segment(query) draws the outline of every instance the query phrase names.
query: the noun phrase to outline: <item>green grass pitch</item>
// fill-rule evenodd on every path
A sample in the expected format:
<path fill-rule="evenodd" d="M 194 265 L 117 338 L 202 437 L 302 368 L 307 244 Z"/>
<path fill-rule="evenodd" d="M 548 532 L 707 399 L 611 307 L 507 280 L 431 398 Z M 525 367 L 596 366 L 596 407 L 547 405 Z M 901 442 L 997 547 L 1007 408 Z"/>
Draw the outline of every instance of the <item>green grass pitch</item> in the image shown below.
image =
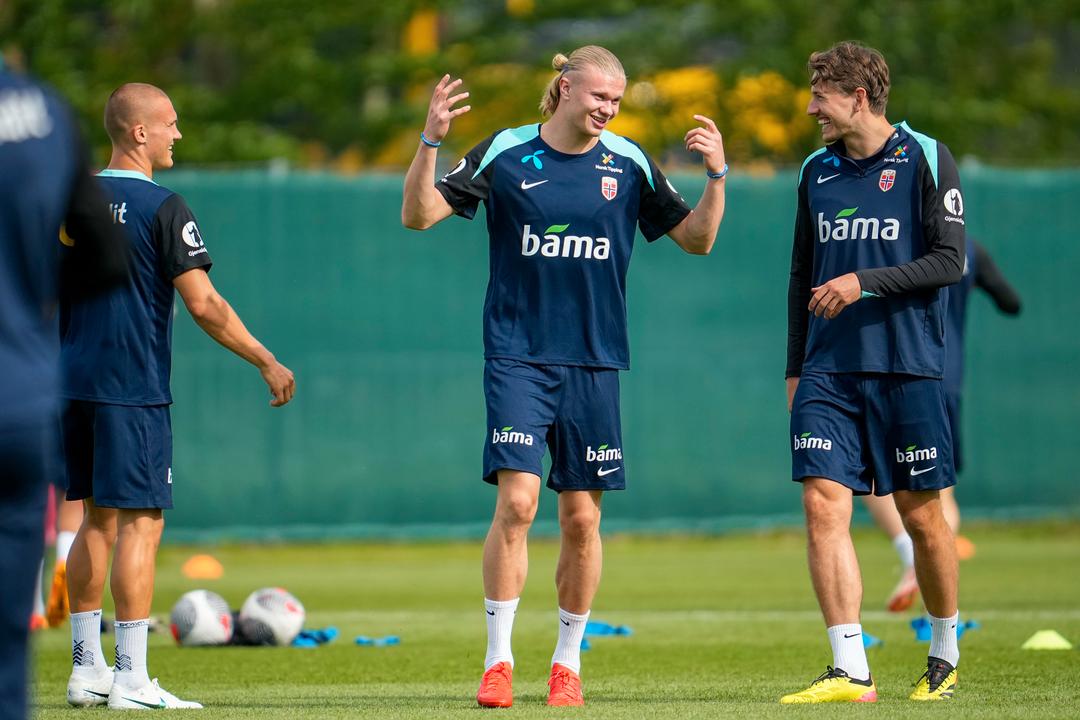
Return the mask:
<path fill-rule="evenodd" d="M 888 541 L 867 529 L 855 534 L 865 583 L 864 628 L 885 642 L 868 654 L 881 698 L 876 705 L 780 707 L 778 697 L 808 684 L 832 658 L 810 588 L 802 533 L 784 532 L 720 537 L 611 537 L 605 541 L 605 574 L 592 618 L 633 627 L 632 637 L 599 637 L 582 657 L 586 708 L 553 710 L 545 707 L 547 673 L 556 633 L 553 575 L 557 546 L 551 541 L 532 542 L 530 576 L 515 626 L 515 706 L 508 710 L 479 710 L 474 701 L 485 649 L 479 543 L 282 545 L 162 548 L 154 612 L 164 616 L 180 593 L 201 586 L 221 593 L 234 608 L 256 587 L 281 584 L 297 594 L 307 607 L 309 628 L 336 625 L 342 633 L 334 643 L 318 648 L 177 648 L 169 636 L 151 635 L 149 671 L 177 695 L 205 703 L 199 718 L 474 718 L 485 713 L 517 718 L 787 718 L 824 717 L 1075 718 L 1080 716 L 1080 651 L 1021 651 L 1020 644 L 1036 630 L 1051 628 L 1080 645 L 1080 524 L 1051 523 L 1032 525 L 971 525 L 964 532 L 977 543 L 978 555 L 961 567 L 961 616 L 983 624 L 962 639 L 958 698 L 947 704 L 914 707 L 906 698 L 925 663 L 926 646 L 915 642 L 908 616 L 891 616 L 881 610 L 899 566 Z M 70 630 L 66 626 L 36 635 L 36 718 L 103 717 L 109 711 L 68 709 L 63 696 L 70 667 Z M 209 550 L 224 563 L 226 575 L 216 582 L 183 579 L 179 567 L 190 554 Z M 355 635 L 400 635 L 399 647 L 367 648 L 352 644 Z M 105 635 L 106 658 L 112 659 L 112 636 Z"/>

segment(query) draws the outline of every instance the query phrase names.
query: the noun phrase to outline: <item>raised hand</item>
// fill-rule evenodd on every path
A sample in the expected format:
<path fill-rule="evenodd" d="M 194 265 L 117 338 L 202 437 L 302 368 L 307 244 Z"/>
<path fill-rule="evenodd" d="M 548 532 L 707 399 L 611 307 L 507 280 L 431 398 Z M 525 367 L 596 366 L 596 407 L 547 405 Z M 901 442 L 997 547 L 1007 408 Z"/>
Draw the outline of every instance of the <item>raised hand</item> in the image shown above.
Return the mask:
<path fill-rule="evenodd" d="M 453 106 L 469 97 L 469 92 L 454 93 L 462 84 L 462 79 L 451 80 L 449 74 L 443 76 L 436 86 L 432 96 L 424 130 L 424 136 L 433 143 L 441 142 L 448 132 L 451 120 L 471 110 L 470 104 L 455 108 Z"/>
<path fill-rule="evenodd" d="M 688 151 L 696 152 L 702 155 L 706 169 L 712 173 L 720 173 L 726 164 L 722 136 L 712 119 L 702 115 L 693 115 L 694 119 L 704 126 L 691 129 L 685 136 L 685 145 Z"/>

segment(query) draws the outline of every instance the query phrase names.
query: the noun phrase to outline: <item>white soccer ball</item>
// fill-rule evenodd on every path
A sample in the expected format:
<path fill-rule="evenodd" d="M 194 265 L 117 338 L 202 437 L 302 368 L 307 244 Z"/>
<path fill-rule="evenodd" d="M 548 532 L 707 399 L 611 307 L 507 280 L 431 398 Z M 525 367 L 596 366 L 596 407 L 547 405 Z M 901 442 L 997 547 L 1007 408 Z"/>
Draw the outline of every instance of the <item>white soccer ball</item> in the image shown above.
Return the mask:
<path fill-rule="evenodd" d="M 289 645 L 302 629 L 305 619 L 305 609 L 298 599 L 282 588 L 263 588 L 252 593 L 243 604 L 238 617 L 239 629 L 244 638 L 256 644 L 285 646 Z"/>
<path fill-rule="evenodd" d="M 206 590 L 195 590 L 184 594 L 172 608 L 170 628 L 175 640 L 182 646 L 204 646 L 228 644 L 233 634 L 233 624 L 231 611 L 227 603 L 219 594 Z"/>

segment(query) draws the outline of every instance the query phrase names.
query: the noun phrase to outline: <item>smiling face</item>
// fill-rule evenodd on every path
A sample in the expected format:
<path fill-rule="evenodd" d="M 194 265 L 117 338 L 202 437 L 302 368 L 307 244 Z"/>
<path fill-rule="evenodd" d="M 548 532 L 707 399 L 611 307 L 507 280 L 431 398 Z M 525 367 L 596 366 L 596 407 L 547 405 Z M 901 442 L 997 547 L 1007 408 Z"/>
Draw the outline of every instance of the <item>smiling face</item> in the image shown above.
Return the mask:
<path fill-rule="evenodd" d="M 172 167 L 174 163 L 173 158 L 173 144 L 182 137 L 178 127 L 178 119 L 175 109 L 167 96 L 162 95 L 151 101 L 148 105 L 142 126 L 142 135 L 146 154 L 155 169 Z"/>
<path fill-rule="evenodd" d="M 568 124 L 584 136 L 598 137 L 612 119 L 618 114 L 622 97 L 625 91 L 626 81 L 624 77 L 611 77 L 592 65 L 587 65 L 580 70 L 569 73 L 559 80 L 560 90 L 560 101 L 555 113 L 565 117 Z"/>
<path fill-rule="evenodd" d="M 847 95 L 829 83 L 819 82 L 811 85 L 811 98 L 806 111 L 808 115 L 817 118 L 823 139 L 827 145 L 854 131 L 859 104 L 858 89 L 855 94 Z"/>

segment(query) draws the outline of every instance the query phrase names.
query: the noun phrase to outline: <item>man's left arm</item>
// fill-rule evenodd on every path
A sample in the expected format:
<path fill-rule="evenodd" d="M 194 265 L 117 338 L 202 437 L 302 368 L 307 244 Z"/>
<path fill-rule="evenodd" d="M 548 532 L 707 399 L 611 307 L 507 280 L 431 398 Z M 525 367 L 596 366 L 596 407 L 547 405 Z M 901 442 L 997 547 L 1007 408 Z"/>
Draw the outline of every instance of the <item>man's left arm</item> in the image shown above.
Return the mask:
<path fill-rule="evenodd" d="M 947 147 L 938 142 L 938 177 L 934 177 L 925 157 L 920 160 L 918 180 L 921 194 L 922 228 L 927 252 L 910 262 L 898 266 L 863 269 L 837 277 L 813 290 L 809 309 L 817 315 L 832 319 L 846 307 L 866 297 L 885 297 L 935 289 L 957 283 L 962 277 L 965 253 L 965 231 L 963 215 L 963 203 L 957 167 Z"/>
<path fill-rule="evenodd" d="M 724 213 L 725 203 L 726 164 L 722 137 L 715 124 L 710 118 L 695 114 L 694 119 L 701 123 L 702 127 L 693 128 L 684 136 L 687 150 L 701 154 L 709 177 L 702 195 L 697 204 L 690 213 L 666 233 L 687 253 L 705 255 L 711 251 Z M 725 174 L 717 179 L 710 176 Z"/>

